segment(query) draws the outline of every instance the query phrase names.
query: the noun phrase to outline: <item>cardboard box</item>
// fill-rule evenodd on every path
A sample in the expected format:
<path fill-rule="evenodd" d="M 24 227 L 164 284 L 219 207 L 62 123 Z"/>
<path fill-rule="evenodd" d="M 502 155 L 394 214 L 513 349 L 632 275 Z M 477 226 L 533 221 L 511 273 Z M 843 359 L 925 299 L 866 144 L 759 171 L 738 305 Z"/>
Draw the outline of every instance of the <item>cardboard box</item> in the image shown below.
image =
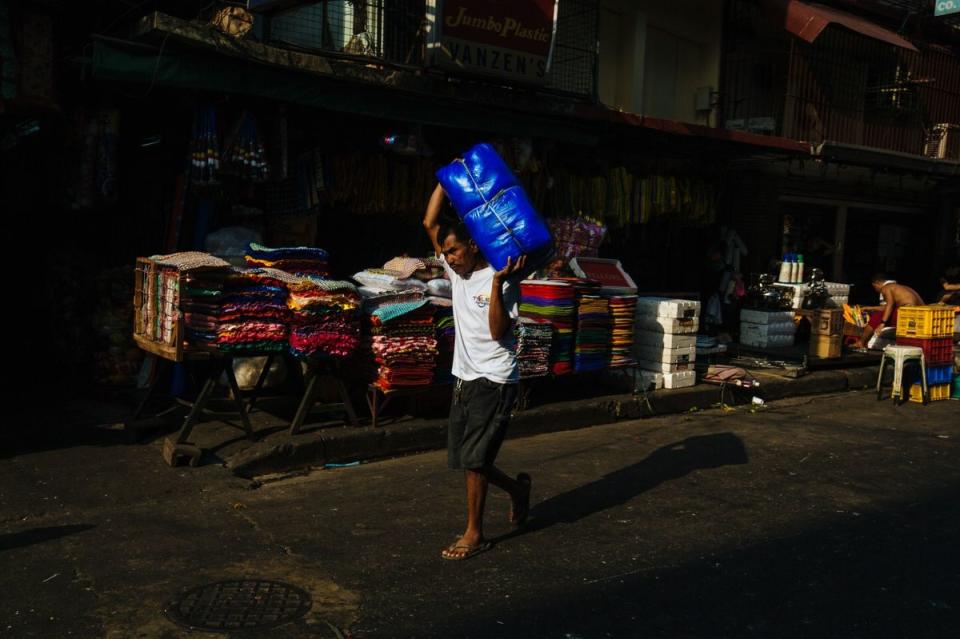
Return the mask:
<path fill-rule="evenodd" d="M 843 335 L 829 335 L 815 334 L 811 336 L 809 350 L 810 357 L 824 359 L 841 357 Z"/>
<path fill-rule="evenodd" d="M 839 309 L 822 309 L 812 311 L 807 317 L 811 325 L 811 333 L 817 335 L 827 335 L 834 336 L 843 334 L 844 324 L 844 318 L 843 311 Z"/>

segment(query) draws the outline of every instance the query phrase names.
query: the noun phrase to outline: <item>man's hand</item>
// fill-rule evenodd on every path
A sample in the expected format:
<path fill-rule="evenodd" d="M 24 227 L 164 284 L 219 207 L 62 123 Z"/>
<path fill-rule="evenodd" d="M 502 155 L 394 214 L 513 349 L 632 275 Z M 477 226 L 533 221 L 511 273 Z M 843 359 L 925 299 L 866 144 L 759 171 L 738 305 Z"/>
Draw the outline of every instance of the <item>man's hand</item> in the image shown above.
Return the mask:
<path fill-rule="evenodd" d="M 495 273 L 494 278 L 495 282 L 502 283 L 510 277 L 523 269 L 526 263 L 527 257 L 526 255 L 522 255 L 514 262 L 509 256 L 508 258 L 506 266 Z"/>

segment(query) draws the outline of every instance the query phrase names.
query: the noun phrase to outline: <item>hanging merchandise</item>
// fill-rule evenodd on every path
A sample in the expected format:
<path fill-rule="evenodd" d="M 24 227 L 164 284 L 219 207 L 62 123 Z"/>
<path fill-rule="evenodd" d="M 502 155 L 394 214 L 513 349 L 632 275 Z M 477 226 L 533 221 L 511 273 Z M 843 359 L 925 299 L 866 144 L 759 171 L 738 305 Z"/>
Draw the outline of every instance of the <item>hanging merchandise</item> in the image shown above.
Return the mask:
<path fill-rule="evenodd" d="M 573 258 L 582 256 L 591 257 L 598 256 L 600 246 L 606 234 L 606 226 L 599 220 L 586 216 L 580 215 L 574 218 L 565 218 L 550 220 L 549 225 L 556 247 L 556 259 L 562 259 L 564 264 Z"/>
<path fill-rule="evenodd" d="M 212 105 L 198 109 L 195 119 L 193 137 L 191 144 L 191 169 L 190 178 L 192 182 L 199 184 L 208 184 L 217 182 L 217 173 L 220 167 L 220 158 L 215 109 Z"/>
<path fill-rule="evenodd" d="M 239 123 L 223 155 L 223 169 L 244 179 L 254 181 L 264 181 L 268 179 L 270 173 L 266 153 L 258 126 L 251 112 L 245 111 L 242 115 Z"/>

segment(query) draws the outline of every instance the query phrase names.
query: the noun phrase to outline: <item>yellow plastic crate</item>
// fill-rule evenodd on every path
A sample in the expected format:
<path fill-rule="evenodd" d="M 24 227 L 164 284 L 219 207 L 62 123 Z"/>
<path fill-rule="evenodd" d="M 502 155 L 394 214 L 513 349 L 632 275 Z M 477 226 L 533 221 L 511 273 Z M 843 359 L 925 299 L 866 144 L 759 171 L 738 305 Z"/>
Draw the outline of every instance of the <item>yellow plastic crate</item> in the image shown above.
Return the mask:
<path fill-rule="evenodd" d="M 897 337 L 934 338 L 949 337 L 953 335 L 954 321 L 954 311 L 952 307 L 936 306 L 904 306 L 897 309 L 897 328 L 896 333 Z"/>
<path fill-rule="evenodd" d="M 935 401 L 946 400 L 950 398 L 951 384 L 940 384 L 928 387 L 929 393 L 929 401 Z M 922 403 L 922 384 L 913 384 L 910 389 L 909 400 L 912 402 Z"/>

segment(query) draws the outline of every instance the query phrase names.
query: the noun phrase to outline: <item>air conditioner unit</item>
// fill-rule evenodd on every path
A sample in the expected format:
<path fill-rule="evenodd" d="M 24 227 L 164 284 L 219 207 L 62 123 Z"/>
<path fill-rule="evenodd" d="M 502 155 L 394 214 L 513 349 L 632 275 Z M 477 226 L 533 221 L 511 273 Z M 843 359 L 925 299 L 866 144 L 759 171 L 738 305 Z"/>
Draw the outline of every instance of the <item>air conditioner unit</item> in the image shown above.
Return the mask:
<path fill-rule="evenodd" d="M 924 148 L 924 155 L 929 158 L 960 161 L 960 125 L 947 123 L 935 124 L 927 135 L 927 139 Z"/>

